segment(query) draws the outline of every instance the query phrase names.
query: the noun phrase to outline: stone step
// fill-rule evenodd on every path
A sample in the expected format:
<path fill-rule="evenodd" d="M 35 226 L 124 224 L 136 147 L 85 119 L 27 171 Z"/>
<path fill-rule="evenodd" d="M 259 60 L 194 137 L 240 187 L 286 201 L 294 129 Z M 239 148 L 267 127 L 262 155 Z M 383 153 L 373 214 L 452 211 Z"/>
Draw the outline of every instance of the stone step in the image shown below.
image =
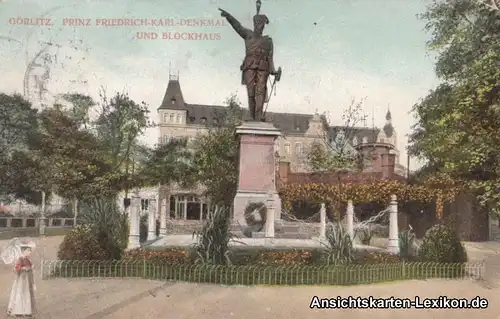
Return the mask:
<path fill-rule="evenodd" d="M 297 227 L 293 226 L 285 226 L 278 229 L 275 228 L 275 231 L 281 233 L 298 233 L 300 232 L 300 228 L 298 225 Z"/>
<path fill-rule="evenodd" d="M 311 239 L 312 237 L 311 235 L 302 233 L 275 233 L 275 237 L 273 238 L 284 239 Z M 252 234 L 252 238 L 265 238 L 265 232 L 255 232 L 253 233 Z"/>
<path fill-rule="evenodd" d="M 286 239 L 311 239 L 312 237 L 311 235 L 304 233 L 277 233 L 279 234 L 275 234 L 275 238 Z"/>

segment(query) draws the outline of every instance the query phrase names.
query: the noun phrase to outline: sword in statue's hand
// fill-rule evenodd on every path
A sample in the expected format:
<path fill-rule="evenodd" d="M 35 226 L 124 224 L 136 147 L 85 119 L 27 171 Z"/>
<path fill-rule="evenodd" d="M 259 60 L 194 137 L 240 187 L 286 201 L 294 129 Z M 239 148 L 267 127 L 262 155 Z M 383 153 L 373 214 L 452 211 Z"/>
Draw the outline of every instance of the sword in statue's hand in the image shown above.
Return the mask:
<path fill-rule="evenodd" d="M 266 98 L 266 105 L 264 109 L 264 114 L 265 112 L 266 109 L 267 111 L 267 107 L 269 103 L 270 98 L 274 91 L 274 95 L 276 95 L 276 83 L 280 81 L 282 73 L 282 70 L 280 66 L 277 71 L 272 74 L 274 77 L 273 84 L 272 82 L 271 88 L 269 94 Z"/>

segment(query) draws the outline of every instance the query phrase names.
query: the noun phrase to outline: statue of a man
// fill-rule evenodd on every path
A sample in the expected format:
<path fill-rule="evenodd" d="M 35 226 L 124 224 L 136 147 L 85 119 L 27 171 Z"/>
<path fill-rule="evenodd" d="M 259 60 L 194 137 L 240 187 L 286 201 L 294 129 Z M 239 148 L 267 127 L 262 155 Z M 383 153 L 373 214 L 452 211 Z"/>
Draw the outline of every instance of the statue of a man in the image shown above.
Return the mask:
<path fill-rule="evenodd" d="M 252 30 L 246 28 L 230 14 L 224 10 L 220 9 L 221 16 L 226 18 L 228 22 L 238 34 L 244 39 L 246 52 L 244 60 L 240 68 L 242 72 L 242 84 L 246 85 L 247 89 L 249 109 L 253 120 L 260 121 L 264 121 L 264 104 L 266 100 L 267 92 L 267 82 L 269 75 L 279 75 L 274 66 L 273 55 L 273 43 L 271 37 L 263 35 L 264 26 L 270 22 L 265 15 L 258 14 L 253 17 L 254 29 Z"/>

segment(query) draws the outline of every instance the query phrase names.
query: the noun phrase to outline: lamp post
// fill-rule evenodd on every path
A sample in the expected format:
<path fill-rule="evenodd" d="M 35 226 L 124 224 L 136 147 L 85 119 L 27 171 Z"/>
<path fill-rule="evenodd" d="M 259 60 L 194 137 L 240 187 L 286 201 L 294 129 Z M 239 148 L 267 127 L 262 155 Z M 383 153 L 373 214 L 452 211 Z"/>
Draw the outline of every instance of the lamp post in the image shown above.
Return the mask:
<path fill-rule="evenodd" d="M 41 194 L 42 198 L 41 201 L 41 211 L 40 215 L 39 232 L 40 235 L 43 236 L 45 235 L 45 227 L 46 229 L 45 220 L 46 201 L 46 195 L 45 191 L 42 191 Z"/>

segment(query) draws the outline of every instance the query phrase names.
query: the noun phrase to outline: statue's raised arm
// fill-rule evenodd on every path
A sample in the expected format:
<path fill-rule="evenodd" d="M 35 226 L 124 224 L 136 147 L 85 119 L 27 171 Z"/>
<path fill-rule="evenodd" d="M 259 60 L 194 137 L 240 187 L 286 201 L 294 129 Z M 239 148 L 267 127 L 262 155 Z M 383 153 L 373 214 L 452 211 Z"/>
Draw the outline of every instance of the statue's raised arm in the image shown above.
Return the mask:
<path fill-rule="evenodd" d="M 242 26 L 240 22 L 229 13 L 223 9 L 219 8 L 220 13 L 221 11 L 221 16 L 225 18 L 235 31 L 244 39 L 251 35 L 252 31 Z"/>

